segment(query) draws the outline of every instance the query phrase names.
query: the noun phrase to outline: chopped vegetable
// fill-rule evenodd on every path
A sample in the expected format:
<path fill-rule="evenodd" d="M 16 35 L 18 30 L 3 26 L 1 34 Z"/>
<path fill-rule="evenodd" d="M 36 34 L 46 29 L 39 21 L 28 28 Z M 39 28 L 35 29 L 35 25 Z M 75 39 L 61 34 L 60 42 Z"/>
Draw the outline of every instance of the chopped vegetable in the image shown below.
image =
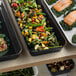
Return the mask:
<path fill-rule="evenodd" d="M 26 40 L 28 45 L 32 47 L 30 48 L 34 48 L 35 51 L 40 50 L 46 50 L 53 47 L 58 46 L 59 46 L 57 39 L 54 34 L 54 32 L 52 35 L 52 27 L 49 27 L 50 24 L 46 22 L 48 21 L 45 16 L 46 16 L 46 14 L 42 12 L 41 6 L 36 4 L 36 1 L 34 0 L 26 0 L 28 1 L 22 0 L 18 0 L 14 3 L 16 3 L 15 5 L 12 1 L 11 6 L 11 7 L 14 13 L 14 15 L 15 15 L 18 22 L 20 28 L 22 32 L 22 34 Z M 16 9 L 14 8 L 12 7 L 16 7 Z"/>
<path fill-rule="evenodd" d="M 64 72 L 71 69 L 72 68 L 74 64 L 72 60 L 70 60 L 72 59 L 68 60 L 57 62 L 52 63 L 48 64 L 48 67 L 52 73 L 59 73 Z"/>
<path fill-rule="evenodd" d="M 22 69 L 13 71 L 2 73 L 0 73 L 0 76 L 33 76 L 34 75 L 34 71 L 33 68 L 29 68 L 25 69 Z"/>
<path fill-rule="evenodd" d="M 20 16 L 20 12 L 18 10 L 15 14 L 16 17 L 19 17 Z"/>
<path fill-rule="evenodd" d="M 8 37 L 7 38 L 5 34 L 0 34 L 0 56 L 1 56 L 5 55 L 8 51 L 10 45 Z"/>
<path fill-rule="evenodd" d="M 41 27 L 37 27 L 36 30 L 37 31 L 42 32 L 46 31 L 44 30 L 44 26 L 39 26 Z"/>

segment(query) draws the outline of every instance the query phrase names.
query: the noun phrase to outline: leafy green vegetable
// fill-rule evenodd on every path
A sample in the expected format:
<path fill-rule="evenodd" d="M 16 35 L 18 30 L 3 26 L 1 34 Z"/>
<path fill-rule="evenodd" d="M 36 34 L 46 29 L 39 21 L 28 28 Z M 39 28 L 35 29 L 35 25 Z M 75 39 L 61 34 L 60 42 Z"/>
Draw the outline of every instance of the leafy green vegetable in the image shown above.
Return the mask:
<path fill-rule="evenodd" d="M 45 13 L 39 12 L 38 11 L 37 15 L 47 15 Z"/>
<path fill-rule="evenodd" d="M 29 29 L 29 33 L 31 37 L 32 35 L 32 29 Z"/>
<path fill-rule="evenodd" d="M 46 0 L 46 2 L 50 5 L 56 2 L 57 1 L 59 0 Z"/>
<path fill-rule="evenodd" d="M 27 13 L 25 13 L 25 17 L 24 15 L 23 19 L 24 21 L 27 17 Z"/>
<path fill-rule="evenodd" d="M 70 26 L 68 26 L 65 22 L 64 24 L 64 20 L 63 19 L 60 23 L 62 26 L 64 30 L 69 31 L 67 30 L 72 30 L 73 27 L 76 27 L 76 21 Z M 65 15 L 64 13 L 64 17 L 65 17 L 71 12 L 75 10 L 76 10 L 76 9 L 70 9 Z"/>
<path fill-rule="evenodd" d="M 1 45 L 1 40 L 0 42 L 0 47 Z"/>
<path fill-rule="evenodd" d="M 76 44 L 76 33 L 74 36 L 73 34 L 72 41 L 72 42 Z"/>
<path fill-rule="evenodd" d="M 69 31 L 67 30 L 72 30 L 73 27 L 76 27 L 76 22 L 74 23 L 70 26 L 69 26 L 65 23 L 64 23 L 63 19 L 60 23 L 64 30 Z"/>
<path fill-rule="evenodd" d="M 73 2 L 70 6 L 70 7 L 67 8 L 60 12 L 58 12 L 52 7 L 51 9 L 54 14 L 58 17 L 62 15 L 63 14 L 65 14 L 65 12 L 70 10 L 75 6 L 76 2 L 73 0 Z"/>
<path fill-rule="evenodd" d="M 3 38 L 7 36 L 4 34 L 0 34 L 0 38 Z"/>
<path fill-rule="evenodd" d="M 21 6 L 18 10 L 20 10 L 22 13 L 25 12 L 24 7 Z"/>
<path fill-rule="evenodd" d="M 71 12 L 76 10 L 76 8 L 74 9 L 70 9 L 66 14 L 65 12 L 64 17 L 66 16 Z"/>
<path fill-rule="evenodd" d="M 54 28 L 50 27 L 47 27 L 46 26 L 45 31 L 50 31 Z"/>
<path fill-rule="evenodd" d="M 18 70 L 5 73 L 1 73 L 0 76 L 33 76 L 34 74 L 33 68 L 28 68 L 26 69 L 22 69 Z"/>
<path fill-rule="evenodd" d="M 33 8 L 37 8 L 37 5 L 35 1 L 33 4 L 32 3 Z"/>
<path fill-rule="evenodd" d="M 37 24 L 27 23 L 26 26 L 30 26 L 37 27 L 42 26 L 42 24 Z"/>
<path fill-rule="evenodd" d="M 24 0 L 16 0 L 17 3 L 24 3 Z"/>
<path fill-rule="evenodd" d="M 26 3 L 25 8 L 26 6 L 26 8 L 30 6 L 29 3 Z"/>
<path fill-rule="evenodd" d="M 46 19 L 44 18 L 41 22 L 42 25 L 45 21 L 46 23 Z"/>
<path fill-rule="evenodd" d="M 59 44 L 57 40 L 56 36 L 54 36 L 55 40 L 56 47 L 57 46 L 59 46 Z"/>
<path fill-rule="evenodd" d="M 7 50 L 0 52 L 0 57 L 4 55 L 8 52 L 8 48 Z"/>

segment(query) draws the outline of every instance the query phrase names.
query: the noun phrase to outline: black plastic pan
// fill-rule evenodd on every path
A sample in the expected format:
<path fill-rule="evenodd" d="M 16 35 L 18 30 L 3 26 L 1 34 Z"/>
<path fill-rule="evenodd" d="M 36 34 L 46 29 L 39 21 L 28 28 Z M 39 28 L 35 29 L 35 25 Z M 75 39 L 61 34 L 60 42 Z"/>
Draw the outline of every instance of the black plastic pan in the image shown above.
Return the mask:
<path fill-rule="evenodd" d="M 23 45 L 26 45 L 28 49 L 32 56 L 35 56 L 43 54 L 52 53 L 60 51 L 65 44 L 65 39 L 64 38 L 58 29 L 55 25 L 50 17 L 50 15 L 48 13 L 43 7 L 41 3 L 41 0 L 36 0 L 37 4 L 41 5 L 43 10 L 43 12 L 45 12 L 47 16 L 46 15 L 47 19 L 49 19 L 51 26 L 52 28 L 53 26 L 53 31 L 54 31 L 59 43 L 61 47 L 51 48 L 47 50 L 43 50 L 35 52 L 33 52 L 34 49 L 29 47 L 27 44 L 25 38 L 23 42 L 25 41 L 25 44 Z M 16 25 L 14 26 L 18 27 L 18 25 L 15 17 L 13 13 L 9 3 L 8 0 L 4 0 L 5 3 L 7 7 L 7 10 L 11 10 L 10 11 L 9 13 L 12 17 L 13 22 L 15 19 Z M 22 33 L 18 33 L 20 34 Z M 20 30 L 19 29 L 19 31 L 20 31 Z M 22 36 L 23 35 L 21 35 L 21 36 Z M 24 37 L 23 36 L 23 38 L 24 38 Z"/>
<path fill-rule="evenodd" d="M 74 68 L 75 64 L 73 60 L 71 59 L 67 60 L 72 64 L 72 67 L 70 69 L 61 71 L 59 72 L 51 72 L 51 68 L 50 68 L 48 63 L 47 66 L 47 67 L 49 71 L 52 75 L 53 76 L 64 74 L 68 73 Z M 65 59 L 65 61 L 66 61 L 66 60 Z"/>
<path fill-rule="evenodd" d="M 16 58 L 19 56 L 22 50 L 22 48 L 19 41 L 16 33 L 10 20 L 8 16 L 8 13 L 7 13 L 4 5 L 2 1 L 0 1 L 1 2 L 0 9 L 0 21 L 2 22 L 0 26 L 1 26 L 0 29 L 0 34 L 4 34 L 8 37 L 10 42 L 10 46 L 8 52 L 4 55 L 0 57 L 0 61 L 2 61 Z"/>

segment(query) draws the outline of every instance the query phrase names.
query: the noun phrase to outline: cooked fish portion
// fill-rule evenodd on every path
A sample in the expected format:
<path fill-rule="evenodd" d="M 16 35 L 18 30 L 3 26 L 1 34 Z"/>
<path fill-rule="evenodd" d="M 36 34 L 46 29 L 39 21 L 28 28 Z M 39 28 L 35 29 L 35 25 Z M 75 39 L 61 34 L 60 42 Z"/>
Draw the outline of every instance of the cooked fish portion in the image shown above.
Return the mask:
<path fill-rule="evenodd" d="M 8 47 L 5 40 L 3 39 L 5 38 L 0 38 L 0 52 L 5 51 Z"/>
<path fill-rule="evenodd" d="M 58 12 L 62 11 L 68 7 L 72 4 L 72 1 L 70 0 L 61 0 L 59 1 L 54 5 L 53 6 L 54 9 Z"/>
<path fill-rule="evenodd" d="M 67 24 L 69 25 L 67 26 L 71 26 L 76 20 L 76 10 L 71 12 L 64 18 L 64 22 Z"/>

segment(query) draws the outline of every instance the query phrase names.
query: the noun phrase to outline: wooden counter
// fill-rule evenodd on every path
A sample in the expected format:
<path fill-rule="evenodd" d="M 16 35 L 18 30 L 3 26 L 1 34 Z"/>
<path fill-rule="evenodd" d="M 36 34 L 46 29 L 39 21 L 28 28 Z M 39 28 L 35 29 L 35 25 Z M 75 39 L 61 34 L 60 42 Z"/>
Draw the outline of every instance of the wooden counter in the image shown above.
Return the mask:
<path fill-rule="evenodd" d="M 51 62 L 63 60 L 76 57 L 76 48 L 70 46 L 66 46 L 66 48 L 64 48 L 59 52 L 47 54 L 33 57 L 34 56 L 32 56 L 26 51 L 27 52 L 23 51 L 22 54 L 16 59 L 2 62 L 0 62 L 0 72 L 5 72 L 14 70 L 24 68 L 26 68 L 38 65 L 46 64 Z M 67 45 L 68 45 L 68 44 L 67 43 Z"/>

